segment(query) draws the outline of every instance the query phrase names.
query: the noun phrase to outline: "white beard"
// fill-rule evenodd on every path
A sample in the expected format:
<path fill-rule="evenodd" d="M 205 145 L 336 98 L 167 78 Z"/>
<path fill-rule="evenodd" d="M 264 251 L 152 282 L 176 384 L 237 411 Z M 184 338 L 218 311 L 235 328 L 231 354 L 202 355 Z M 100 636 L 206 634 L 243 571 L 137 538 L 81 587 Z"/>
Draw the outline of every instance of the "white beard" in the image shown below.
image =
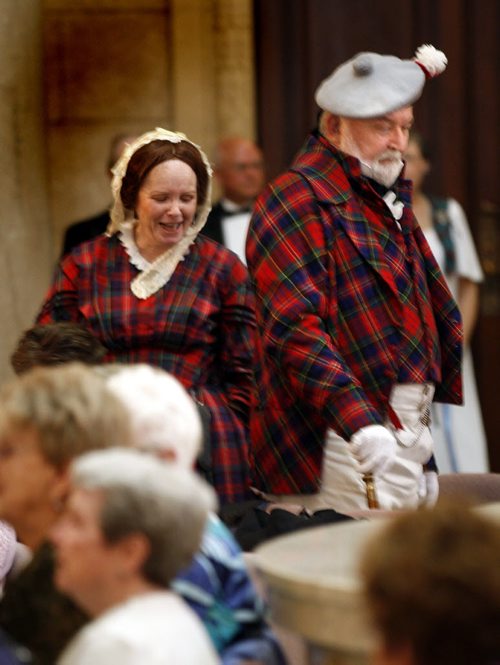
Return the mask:
<path fill-rule="evenodd" d="M 360 160 L 362 173 L 388 188 L 392 186 L 402 171 L 404 165 L 400 152 L 391 150 L 383 153 L 371 162 L 367 162 Z M 383 160 L 391 160 L 384 163 Z"/>
<path fill-rule="evenodd" d="M 404 166 L 403 157 L 401 152 L 396 150 L 387 150 L 377 156 L 374 160 L 368 161 L 362 157 L 361 152 L 357 144 L 347 132 L 344 133 L 339 145 L 340 150 L 357 158 L 360 162 L 362 173 L 388 188 L 392 186 L 400 174 Z"/>

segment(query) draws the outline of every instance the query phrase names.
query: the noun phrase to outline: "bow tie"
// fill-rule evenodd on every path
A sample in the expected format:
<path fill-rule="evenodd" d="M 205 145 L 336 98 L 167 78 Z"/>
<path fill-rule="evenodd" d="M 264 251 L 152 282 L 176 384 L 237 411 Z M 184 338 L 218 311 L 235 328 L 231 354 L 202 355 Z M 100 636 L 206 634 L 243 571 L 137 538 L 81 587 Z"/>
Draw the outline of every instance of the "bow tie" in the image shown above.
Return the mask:
<path fill-rule="evenodd" d="M 223 206 L 222 207 L 222 212 L 224 217 L 228 217 L 251 212 L 251 207 L 249 206 L 238 208 L 234 210 L 229 210 Z"/>
<path fill-rule="evenodd" d="M 392 190 L 388 190 L 383 199 L 390 211 L 396 222 L 402 217 L 403 213 L 404 203 L 401 201 L 397 200 L 396 194 Z"/>

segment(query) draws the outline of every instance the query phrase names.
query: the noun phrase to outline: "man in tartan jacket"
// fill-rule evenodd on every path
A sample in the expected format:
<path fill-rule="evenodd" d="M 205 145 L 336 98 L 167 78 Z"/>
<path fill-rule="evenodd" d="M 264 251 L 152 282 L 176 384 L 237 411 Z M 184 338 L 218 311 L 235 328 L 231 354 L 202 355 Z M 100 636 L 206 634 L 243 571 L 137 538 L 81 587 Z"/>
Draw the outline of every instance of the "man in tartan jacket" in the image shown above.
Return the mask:
<path fill-rule="evenodd" d="M 289 170 L 270 183 L 257 202 L 247 241 L 247 260 L 257 296 L 257 316 L 261 331 L 262 373 L 259 398 L 251 422 L 254 484 L 268 500 L 298 503 L 312 510 L 328 507 L 344 512 L 376 506 L 388 509 L 407 508 L 435 502 L 438 492 L 429 425 L 429 407 L 432 399 L 461 403 L 461 322 L 459 312 L 411 210 L 411 183 L 402 178 L 402 157 L 413 120 L 412 104 L 422 93 L 425 78 L 441 72 L 446 64 L 445 55 L 426 45 L 410 60 L 362 52 L 336 69 L 318 88 L 315 99 L 322 110 L 318 131 L 311 133 Z"/>

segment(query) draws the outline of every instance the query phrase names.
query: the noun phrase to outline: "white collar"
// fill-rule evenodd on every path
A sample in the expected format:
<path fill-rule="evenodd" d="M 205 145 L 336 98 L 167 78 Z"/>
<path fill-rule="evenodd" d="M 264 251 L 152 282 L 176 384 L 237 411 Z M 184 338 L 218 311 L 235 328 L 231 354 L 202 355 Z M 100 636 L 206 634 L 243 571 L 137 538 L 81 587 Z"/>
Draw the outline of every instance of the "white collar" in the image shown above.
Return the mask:
<path fill-rule="evenodd" d="M 152 262 L 144 258 L 140 253 L 134 238 L 133 229 L 135 223 L 130 221 L 121 223 L 119 234 L 119 239 L 129 257 L 130 261 L 141 272 L 131 281 L 131 291 L 140 299 L 145 299 L 154 294 L 168 282 L 179 262 L 189 253 L 191 245 L 196 238 L 198 231 L 193 229 L 188 229 L 184 237 L 172 247 L 167 250 Z"/>
<path fill-rule="evenodd" d="M 396 195 L 394 191 L 388 190 L 384 196 L 383 199 L 385 203 L 389 209 L 394 219 L 398 225 L 401 230 L 401 226 L 398 221 L 403 215 L 404 204 L 401 200 L 396 200 Z"/>
<path fill-rule="evenodd" d="M 251 207 L 251 204 L 245 205 L 238 204 L 226 198 L 221 198 L 220 202 L 224 210 L 234 214 L 241 212 L 241 214 L 248 212 Z"/>

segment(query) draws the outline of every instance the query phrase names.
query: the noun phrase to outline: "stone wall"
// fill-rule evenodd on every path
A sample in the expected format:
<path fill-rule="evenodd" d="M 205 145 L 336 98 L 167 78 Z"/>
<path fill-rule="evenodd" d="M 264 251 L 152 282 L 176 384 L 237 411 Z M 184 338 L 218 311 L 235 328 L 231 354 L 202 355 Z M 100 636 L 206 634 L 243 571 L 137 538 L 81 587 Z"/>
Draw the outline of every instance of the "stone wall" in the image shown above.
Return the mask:
<path fill-rule="evenodd" d="M 3 0 L 0 21 L 0 127 L 2 179 L 0 189 L 2 218 L 0 226 L 0 313 L 0 381 L 11 375 L 8 358 L 21 331 L 30 326 L 39 307 L 58 256 L 65 227 L 72 222 L 102 210 L 111 202 L 106 166 L 110 138 L 117 132 L 138 133 L 158 125 L 185 132 L 211 155 L 218 137 L 230 134 L 255 135 L 252 0 Z"/>
<path fill-rule="evenodd" d="M 210 155 L 217 139 L 223 135 L 236 133 L 251 137 L 255 134 L 252 0 L 44 0 L 45 93 L 47 125 L 50 205 L 54 234 L 53 254 L 57 256 L 65 227 L 72 222 L 100 211 L 110 204 L 110 195 L 105 166 L 110 138 L 117 132 L 136 133 L 158 126 L 184 132 Z"/>
<path fill-rule="evenodd" d="M 41 80 L 41 14 L 39 3 L 32 0 L 3 0 L 0 18 L 0 119 L 0 167 L 2 174 L 0 188 L 0 285 L 0 382 L 10 376 L 9 358 L 20 332 L 30 325 L 43 296 L 52 267 L 51 256 L 52 239 L 47 207 L 45 155 L 43 138 Z"/>

